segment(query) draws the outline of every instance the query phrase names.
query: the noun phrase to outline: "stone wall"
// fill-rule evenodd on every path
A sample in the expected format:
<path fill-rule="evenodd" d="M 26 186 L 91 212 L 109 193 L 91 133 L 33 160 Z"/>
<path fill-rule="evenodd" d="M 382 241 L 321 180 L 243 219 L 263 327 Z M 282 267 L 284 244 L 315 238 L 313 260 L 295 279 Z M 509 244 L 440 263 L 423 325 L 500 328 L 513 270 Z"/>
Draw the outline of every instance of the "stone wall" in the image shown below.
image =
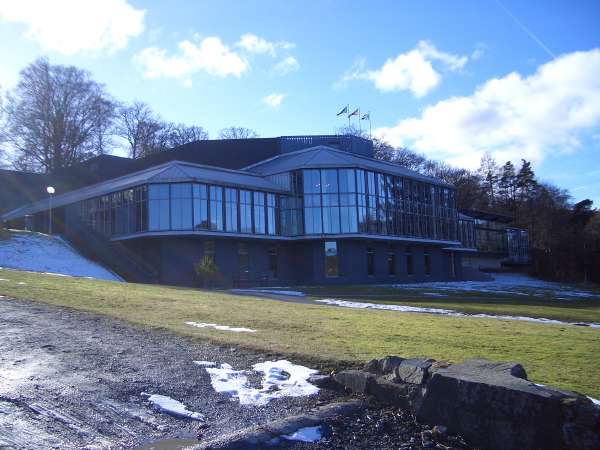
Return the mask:
<path fill-rule="evenodd" d="M 432 425 L 445 426 L 450 433 L 462 435 L 473 445 L 489 450 L 558 449 L 600 449 L 600 408 L 588 398 L 576 393 L 539 385 L 528 381 L 526 372 L 522 365 L 513 363 L 496 363 L 481 359 L 473 359 L 460 364 L 449 364 L 425 358 L 407 359 L 395 356 L 389 356 L 383 359 L 370 361 L 363 370 L 342 371 L 333 375 L 333 381 L 351 391 L 373 396 L 379 401 L 413 411 L 419 421 Z"/>

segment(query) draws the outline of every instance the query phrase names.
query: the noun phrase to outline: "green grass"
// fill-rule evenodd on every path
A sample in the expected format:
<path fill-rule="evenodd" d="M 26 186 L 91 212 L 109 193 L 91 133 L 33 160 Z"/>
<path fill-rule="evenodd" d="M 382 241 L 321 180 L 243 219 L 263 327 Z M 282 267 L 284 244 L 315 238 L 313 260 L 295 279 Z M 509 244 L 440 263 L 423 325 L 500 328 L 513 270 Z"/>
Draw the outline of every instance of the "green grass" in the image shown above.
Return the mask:
<path fill-rule="evenodd" d="M 333 287 L 304 287 L 300 289 L 314 298 L 322 298 L 333 297 L 338 299 L 357 300 L 364 302 L 407 305 L 425 307 L 451 309 L 462 312 L 472 314 L 484 313 L 494 315 L 516 315 L 540 318 L 555 319 L 570 322 L 600 322 L 600 300 L 576 298 L 569 300 L 558 299 L 549 292 L 543 297 L 532 295 L 515 295 L 484 292 L 439 290 L 434 288 L 412 289 L 407 289 L 379 286 L 335 286 Z M 439 297 L 429 296 L 424 293 L 439 293 L 445 296 Z M 524 292 L 530 294 L 539 293 L 540 291 Z"/>
<path fill-rule="evenodd" d="M 407 357 L 424 356 L 457 362 L 472 357 L 516 361 L 524 364 L 531 380 L 581 392 L 594 397 L 600 397 L 600 330 L 580 327 L 549 325 L 510 321 L 462 318 L 368 310 L 357 310 L 335 307 L 298 304 L 230 295 L 224 293 L 172 287 L 132 284 L 63 277 L 6 270 L 1 270 L 0 294 L 19 299 L 30 300 L 102 314 L 138 325 L 171 331 L 189 337 L 277 353 L 325 367 L 348 363 L 357 364 L 389 354 L 395 354 Z M 235 333 L 186 326 L 185 321 L 202 321 L 257 329 L 256 333 Z"/>

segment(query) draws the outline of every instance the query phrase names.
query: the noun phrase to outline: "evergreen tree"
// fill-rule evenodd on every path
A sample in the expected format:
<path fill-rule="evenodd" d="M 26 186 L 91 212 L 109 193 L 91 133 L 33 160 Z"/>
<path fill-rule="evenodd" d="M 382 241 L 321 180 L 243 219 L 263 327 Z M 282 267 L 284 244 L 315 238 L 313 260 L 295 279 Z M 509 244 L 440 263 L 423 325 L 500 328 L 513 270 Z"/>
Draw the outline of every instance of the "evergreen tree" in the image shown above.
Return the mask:
<path fill-rule="evenodd" d="M 511 161 L 507 161 L 502 167 L 499 182 L 499 195 L 506 210 L 514 213 L 516 190 L 516 173 L 514 165 Z"/>
<path fill-rule="evenodd" d="M 522 159 L 522 164 L 520 169 L 516 177 L 516 186 L 519 195 L 522 201 L 530 199 L 537 185 L 534 172 L 531 166 L 531 162 Z"/>

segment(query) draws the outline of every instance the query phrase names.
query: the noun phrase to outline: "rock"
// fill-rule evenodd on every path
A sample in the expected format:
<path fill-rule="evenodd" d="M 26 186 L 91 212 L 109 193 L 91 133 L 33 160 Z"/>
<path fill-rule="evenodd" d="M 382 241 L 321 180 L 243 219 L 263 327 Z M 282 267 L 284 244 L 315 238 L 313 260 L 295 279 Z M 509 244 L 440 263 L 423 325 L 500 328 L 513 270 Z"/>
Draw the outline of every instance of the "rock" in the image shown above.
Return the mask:
<path fill-rule="evenodd" d="M 370 381 L 367 393 L 375 397 L 380 402 L 384 404 L 391 405 L 404 409 L 413 409 L 413 403 L 418 396 L 417 387 L 407 384 L 399 384 L 388 381 L 382 378 L 375 378 Z"/>
<path fill-rule="evenodd" d="M 429 369 L 435 361 L 434 359 L 416 358 L 412 359 L 407 359 L 402 361 L 399 365 L 394 368 L 394 372 L 395 381 L 400 381 L 413 384 L 420 385 L 424 383 L 428 377 L 429 373 Z"/>
<path fill-rule="evenodd" d="M 357 370 L 345 370 L 334 375 L 334 380 L 347 388 L 351 391 L 357 393 L 367 394 L 370 385 L 376 378 L 374 374 Z"/>
<path fill-rule="evenodd" d="M 394 369 L 405 359 L 397 356 L 387 356 L 379 360 L 375 359 L 370 361 L 365 365 L 364 370 L 371 373 L 379 375 L 384 375 L 393 373 Z"/>
<path fill-rule="evenodd" d="M 327 389 L 336 390 L 340 388 L 340 384 L 335 381 L 332 376 L 328 375 L 322 375 L 316 374 L 318 375 L 313 375 L 308 378 L 308 382 L 322 389 Z"/>
<path fill-rule="evenodd" d="M 469 367 L 477 371 L 487 370 L 499 373 L 504 372 L 512 376 L 526 380 L 528 379 L 524 368 L 520 363 L 504 362 L 493 362 L 480 358 L 473 359 L 469 359 L 460 365 L 465 368 Z"/>
<path fill-rule="evenodd" d="M 434 436 L 438 437 L 442 437 L 446 435 L 448 431 L 446 426 L 441 425 L 437 425 L 433 427 L 432 432 Z"/>
<path fill-rule="evenodd" d="M 416 413 L 418 420 L 432 425 L 444 423 L 452 433 L 462 435 L 472 444 L 491 450 L 541 449 L 554 450 L 565 448 L 598 448 L 600 444 L 600 426 L 594 430 L 586 426 L 589 431 L 587 441 L 591 445 L 577 445 L 580 432 L 574 432 L 567 446 L 568 437 L 563 436 L 564 418 L 570 415 L 577 417 L 579 413 L 574 409 L 574 405 L 586 406 L 582 396 L 570 392 L 538 386 L 512 374 L 524 375 L 521 365 L 502 363 L 491 363 L 484 360 L 471 360 L 466 363 L 432 371 Z"/>

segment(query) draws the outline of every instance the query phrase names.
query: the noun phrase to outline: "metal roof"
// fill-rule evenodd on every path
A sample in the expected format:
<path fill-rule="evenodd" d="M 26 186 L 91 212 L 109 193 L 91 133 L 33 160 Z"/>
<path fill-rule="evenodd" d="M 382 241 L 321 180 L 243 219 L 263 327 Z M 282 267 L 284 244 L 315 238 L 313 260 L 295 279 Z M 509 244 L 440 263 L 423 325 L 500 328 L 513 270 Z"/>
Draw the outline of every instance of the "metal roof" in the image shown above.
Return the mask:
<path fill-rule="evenodd" d="M 146 183 L 159 182 L 200 182 L 233 186 L 272 192 L 287 192 L 277 185 L 255 173 L 244 172 L 177 161 L 172 161 L 158 166 L 64 193 L 53 197 L 53 207 L 63 206 L 87 199 L 126 189 Z M 9 220 L 48 209 L 48 200 L 46 198 L 8 212 L 1 216 L 3 220 Z"/>
<path fill-rule="evenodd" d="M 342 167 L 353 167 L 366 169 L 409 178 L 433 184 L 449 187 L 454 187 L 440 179 L 426 176 L 396 164 L 379 160 L 335 149 L 330 147 L 320 145 L 314 147 L 280 155 L 271 158 L 251 165 L 242 169 L 266 176 L 298 169 L 313 168 Z"/>

